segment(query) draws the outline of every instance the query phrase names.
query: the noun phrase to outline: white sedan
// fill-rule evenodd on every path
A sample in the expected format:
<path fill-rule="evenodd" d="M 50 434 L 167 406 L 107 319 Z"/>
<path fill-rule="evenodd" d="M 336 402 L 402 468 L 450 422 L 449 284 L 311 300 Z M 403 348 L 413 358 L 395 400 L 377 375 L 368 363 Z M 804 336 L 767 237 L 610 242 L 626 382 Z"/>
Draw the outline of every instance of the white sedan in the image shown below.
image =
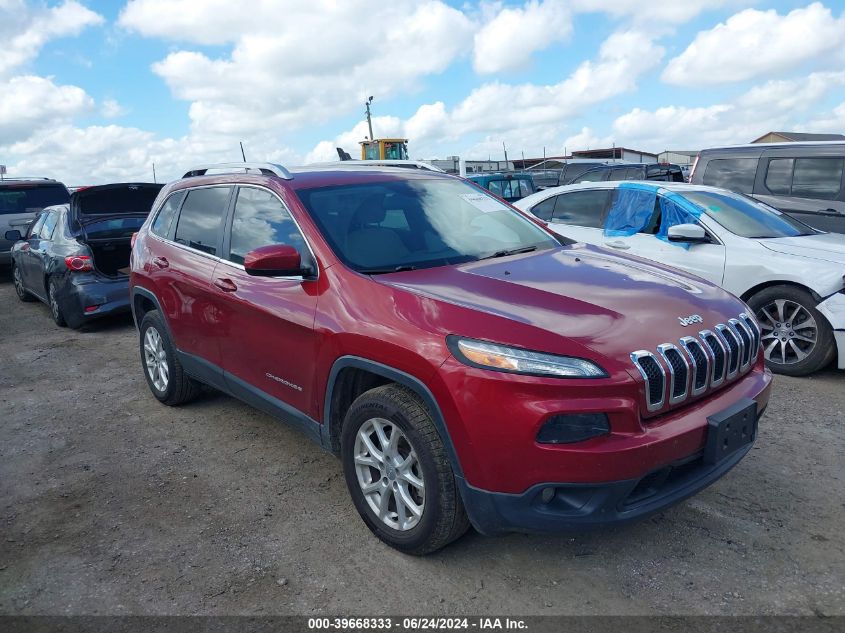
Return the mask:
<path fill-rule="evenodd" d="M 766 205 L 724 189 L 679 183 L 623 182 L 590 182 L 544 190 L 515 202 L 516 206 L 549 223 L 550 228 L 565 237 L 657 261 L 698 275 L 725 288 L 748 303 L 762 326 L 765 358 L 772 371 L 792 375 L 807 375 L 830 364 L 836 358 L 839 369 L 845 369 L 845 234 L 820 232 Z"/>

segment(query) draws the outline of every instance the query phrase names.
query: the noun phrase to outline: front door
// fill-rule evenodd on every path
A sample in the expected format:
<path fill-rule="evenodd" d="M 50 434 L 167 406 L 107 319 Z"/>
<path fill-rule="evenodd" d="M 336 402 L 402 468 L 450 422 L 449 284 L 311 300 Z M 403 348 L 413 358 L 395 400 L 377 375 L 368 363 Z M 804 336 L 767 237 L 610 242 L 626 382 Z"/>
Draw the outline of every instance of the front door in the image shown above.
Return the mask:
<path fill-rule="evenodd" d="M 257 248 L 273 244 L 287 244 L 295 247 L 299 252 L 303 262 L 313 262 L 313 257 L 299 229 L 287 208 L 275 194 L 264 188 L 241 186 L 237 192 L 230 228 L 224 248 L 223 259 L 215 271 L 213 281 L 223 327 L 219 341 L 222 364 L 230 389 L 237 394 L 278 400 L 313 418 L 316 414 L 313 392 L 318 341 L 314 329 L 317 300 L 317 281 L 294 277 L 262 277 L 249 275 L 242 266 L 246 254 Z"/>

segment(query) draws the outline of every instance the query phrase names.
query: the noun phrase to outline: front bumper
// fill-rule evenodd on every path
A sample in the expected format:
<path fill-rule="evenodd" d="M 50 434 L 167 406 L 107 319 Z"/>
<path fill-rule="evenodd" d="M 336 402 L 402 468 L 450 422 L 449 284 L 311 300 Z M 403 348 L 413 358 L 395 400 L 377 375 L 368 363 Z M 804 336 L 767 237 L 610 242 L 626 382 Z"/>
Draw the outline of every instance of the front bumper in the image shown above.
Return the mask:
<path fill-rule="evenodd" d="M 837 365 L 839 369 L 845 369 L 845 292 L 840 292 L 831 296 L 817 306 L 817 308 L 832 326 L 835 339 L 838 351 L 838 356 Z"/>
<path fill-rule="evenodd" d="M 563 532 L 579 532 L 626 523 L 643 518 L 666 509 L 697 493 L 726 474 L 751 450 L 753 442 L 716 464 L 707 464 L 701 452 L 664 466 L 639 478 L 591 484 L 551 483 L 536 484 L 522 494 L 495 493 L 474 488 L 460 478 L 459 483 L 467 512 L 472 524 L 479 532 L 489 535 L 513 531 L 534 533 Z"/>
<path fill-rule="evenodd" d="M 129 277 L 113 278 L 106 277 L 97 273 L 83 274 L 74 273 L 64 292 L 60 294 L 59 299 L 67 322 L 70 327 L 78 327 L 87 322 L 102 317 L 130 311 L 129 288 Z"/>

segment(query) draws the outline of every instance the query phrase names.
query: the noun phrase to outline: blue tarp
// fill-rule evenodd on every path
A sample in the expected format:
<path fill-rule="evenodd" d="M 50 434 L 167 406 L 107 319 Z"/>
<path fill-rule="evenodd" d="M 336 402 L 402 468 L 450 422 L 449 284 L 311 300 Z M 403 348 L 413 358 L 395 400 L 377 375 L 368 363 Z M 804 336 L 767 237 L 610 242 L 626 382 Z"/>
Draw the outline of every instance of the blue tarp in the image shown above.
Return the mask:
<path fill-rule="evenodd" d="M 679 224 L 696 223 L 703 211 L 679 194 L 658 187 L 637 183 L 620 183 L 615 192 L 614 199 L 605 222 L 604 235 L 608 237 L 627 237 L 648 229 L 654 230 L 650 225 L 654 222 L 655 204 L 659 203 L 660 215 L 660 225 L 655 236 L 660 239 L 668 242 L 668 228 Z M 689 248 L 690 244 L 681 242 L 669 242 L 684 248 Z"/>

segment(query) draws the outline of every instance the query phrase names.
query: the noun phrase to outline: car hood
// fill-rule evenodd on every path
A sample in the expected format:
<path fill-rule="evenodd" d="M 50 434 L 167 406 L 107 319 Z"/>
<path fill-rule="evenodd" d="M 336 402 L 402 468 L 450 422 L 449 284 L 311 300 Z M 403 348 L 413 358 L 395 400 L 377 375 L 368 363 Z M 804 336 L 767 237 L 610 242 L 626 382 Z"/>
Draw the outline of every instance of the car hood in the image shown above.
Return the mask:
<path fill-rule="evenodd" d="M 758 240 L 760 244 L 771 251 L 803 257 L 817 259 L 845 265 L 845 235 L 837 233 L 824 233 L 812 235 Z"/>
<path fill-rule="evenodd" d="M 630 352 L 641 349 L 655 350 L 660 343 L 672 342 L 735 317 L 746 309 L 744 304 L 720 288 L 699 278 L 637 258 L 614 254 L 584 243 L 535 253 L 378 277 L 379 282 L 403 290 L 506 319 L 525 328 L 514 328 L 514 339 L 498 341 L 528 347 L 532 343 L 519 339 L 518 329 L 523 333 L 541 331 L 542 336 L 530 336 L 533 341 L 543 341 L 542 350 L 556 352 L 562 340 L 573 341 L 605 357 L 628 360 Z M 485 338 L 475 332 L 483 330 L 483 325 L 476 321 L 452 333 Z M 680 319 L 699 314 L 702 322 L 684 326 Z"/>

